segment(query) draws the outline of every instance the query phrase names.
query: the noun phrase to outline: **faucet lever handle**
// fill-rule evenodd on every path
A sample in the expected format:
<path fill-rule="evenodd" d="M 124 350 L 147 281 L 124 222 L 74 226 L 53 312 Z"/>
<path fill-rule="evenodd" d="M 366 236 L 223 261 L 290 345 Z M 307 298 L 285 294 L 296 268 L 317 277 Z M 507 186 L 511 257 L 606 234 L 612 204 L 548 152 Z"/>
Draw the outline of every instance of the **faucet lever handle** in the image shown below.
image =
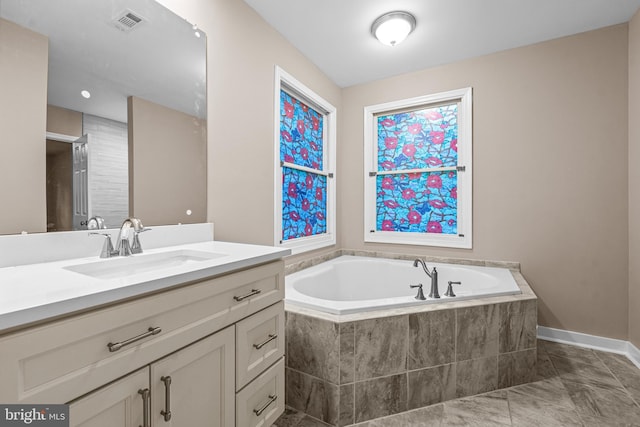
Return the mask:
<path fill-rule="evenodd" d="M 444 295 L 448 297 L 454 297 L 456 296 L 452 288 L 452 285 L 455 284 L 461 285 L 461 281 L 448 281 L 448 286 L 447 290 Z"/>
<path fill-rule="evenodd" d="M 143 252 L 141 244 L 138 236 L 139 236 L 140 233 L 151 230 L 151 228 L 147 228 L 145 227 L 140 230 L 136 231 L 134 229 L 134 234 L 133 241 L 131 247 L 131 253 L 134 254 L 138 254 Z"/>
<path fill-rule="evenodd" d="M 420 300 L 426 300 L 426 298 L 424 295 L 422 287 L 423 285 L 421 284 L 417 284 L 419 285 L 409 285 L 410 288 L 418 288 L 418 291 L 416 296 L 415 299 Z"/>
<path fill-rule="evenodd" d="M 111 239 L 111 235 L 107 233 L 92 232 L 87 233 L 91 236 L 97 235 L 105 238 L 103 246 L 101 251 L 100 258 L 110 258 L 115 252 Z"/>

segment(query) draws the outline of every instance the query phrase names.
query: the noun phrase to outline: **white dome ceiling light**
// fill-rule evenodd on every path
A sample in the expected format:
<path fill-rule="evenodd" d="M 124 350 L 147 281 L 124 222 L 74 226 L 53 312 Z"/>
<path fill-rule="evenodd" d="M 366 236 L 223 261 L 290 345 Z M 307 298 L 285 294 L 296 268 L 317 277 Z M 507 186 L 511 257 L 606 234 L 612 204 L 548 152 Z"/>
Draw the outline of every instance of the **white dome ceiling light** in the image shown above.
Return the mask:
<path fill-rule="evenodd" d="M 416 25 L 416 21 L 414 16 L 407 12 L 401 11 L 393 11 L 382 15 L 375 20 L 371 28 L 371 33 L 382 43 L 389 46 L 395 46 L 404 40 L 414 29 Z"/>

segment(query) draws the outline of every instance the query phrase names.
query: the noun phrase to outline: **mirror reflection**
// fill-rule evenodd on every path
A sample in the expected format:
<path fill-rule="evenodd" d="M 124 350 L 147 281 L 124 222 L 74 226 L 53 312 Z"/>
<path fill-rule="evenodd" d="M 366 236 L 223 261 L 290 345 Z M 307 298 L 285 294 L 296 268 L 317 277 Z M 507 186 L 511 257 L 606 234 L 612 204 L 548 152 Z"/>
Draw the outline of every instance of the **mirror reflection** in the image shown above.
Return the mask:
<path fill-rule="evenodd" d="M 46 140 L 41 155 L 46 161 L 32 162 L 40 167 L 46 163 L 46 172 L 38 171 L 46 180 L 46 230 L 51 231 L 85 229 L 88 217 L 101 215 L 109 227 L 118 227 L 122 220 L 134 212 L 149 224 L 204 221 L 206 217 L 205 208 L 206 164 L 190 164 L 188 159 L 176 159 L 190 149 L 192 158 L 206 159 L 206 40 L 205 33 L 153 0 L 0 0 L 0 17 L 9 22 L 46 37 L 48 44 L 47 97 L 41 101 L 46 111 Z M 202 187 L 202 191 L 190 191 L 194 199 L 177 200 L 171 207 L 166 192 L 183 193 L 178 177 L 189 179 L 189 189 Z M 164 184 L 162 180 L 168 172 L 175 178 Z M 0 146 L 0 156 L 9 148 Z M 12 185 L 3 176 L 2 185 Z M 21 224 L 15 224 L 12 229 L 21 230 Z M 165 154 L 176 149 L 177 155 Z"/>

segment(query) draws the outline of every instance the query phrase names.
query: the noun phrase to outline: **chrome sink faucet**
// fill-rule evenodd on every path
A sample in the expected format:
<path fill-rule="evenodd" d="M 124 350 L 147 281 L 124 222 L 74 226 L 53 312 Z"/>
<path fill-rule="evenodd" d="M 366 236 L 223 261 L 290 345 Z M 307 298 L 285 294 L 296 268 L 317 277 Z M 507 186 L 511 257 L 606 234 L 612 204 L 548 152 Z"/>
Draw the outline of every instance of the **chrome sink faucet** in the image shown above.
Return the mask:
<path fill-rule="evenodd" d="M 87 230 L 106 229 L 107 227 L 103 217 L 99 216 L 94 216 L 90 218 L 89 218 L 87 222 Z"/>
<path fill-rule="evenodd" d="M 414 260 L 413 265 L 414 267 L 418 267 L 418 265 L 421 265 L 426 274 L 430 277 L 431 281 L 431 287 L 430 292 L 428 296 L 430 298 L 440 298 L 438 287 L 438 275 L 437 271 L 435 267 L 430 272 L 425 263 L 422 259 L 418 258 Z"/>
<path fill-rule="evenodd" d="M 89 235 L 99 235 L 104 236 L 105 241 L 99 258 L 110 258 L 116 256 L 128 256 L 134 254 L 138 254 L 143 252 L 139 238 L 139 233 L 150 230 L 150 228 L 145 228 L 139 219 L 131 217 L 127 219 L 122 223 L 118 236 L 117 245 L 114 250 L 110 233 L 94 232 L 90 232 Z M 96 221 L 96 225 L 101 228 L 106 228 L 106 226 L 102 227 L 103 221 Z M 133 230 L 133 244 L 129 239 L 131 230 Z"/>
<path fill-rule="evenodd" d="M 124 220 L 121 226 L 115 251 L 116 255 L 123 256 L 128 256 L 134 254 L 142 253 L 142 248 L 138 237 L 139 233 L 147 230 L 139 219 L 131 217 Z M 129 238 L 132 228 L 134 233 L 133 242 L 131 245 Z"/>

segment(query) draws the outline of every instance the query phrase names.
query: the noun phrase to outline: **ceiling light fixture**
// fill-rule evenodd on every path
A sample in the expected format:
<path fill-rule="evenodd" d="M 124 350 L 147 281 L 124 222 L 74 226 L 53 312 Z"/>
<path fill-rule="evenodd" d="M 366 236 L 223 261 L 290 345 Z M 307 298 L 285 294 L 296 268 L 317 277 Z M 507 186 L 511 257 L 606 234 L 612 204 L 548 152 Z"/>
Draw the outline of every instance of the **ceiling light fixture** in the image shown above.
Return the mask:
<path fill-rule="evenodd" d="M 371 28 L 371 33 L 383 44 L 391 46 L 395 46 L 404 40 L 414 29 L 416 25 L 416 21 L 414 16 L 407 12 L 401 11 L 393 11 L 382 15 L 375 20 Z"/>
<path fill-rule="evenodd" d="M 81 92 L 81 96 L 87 99 L 89 99 L 91 96 L 90 92 L 87 90 L 82 90 Z"/>

